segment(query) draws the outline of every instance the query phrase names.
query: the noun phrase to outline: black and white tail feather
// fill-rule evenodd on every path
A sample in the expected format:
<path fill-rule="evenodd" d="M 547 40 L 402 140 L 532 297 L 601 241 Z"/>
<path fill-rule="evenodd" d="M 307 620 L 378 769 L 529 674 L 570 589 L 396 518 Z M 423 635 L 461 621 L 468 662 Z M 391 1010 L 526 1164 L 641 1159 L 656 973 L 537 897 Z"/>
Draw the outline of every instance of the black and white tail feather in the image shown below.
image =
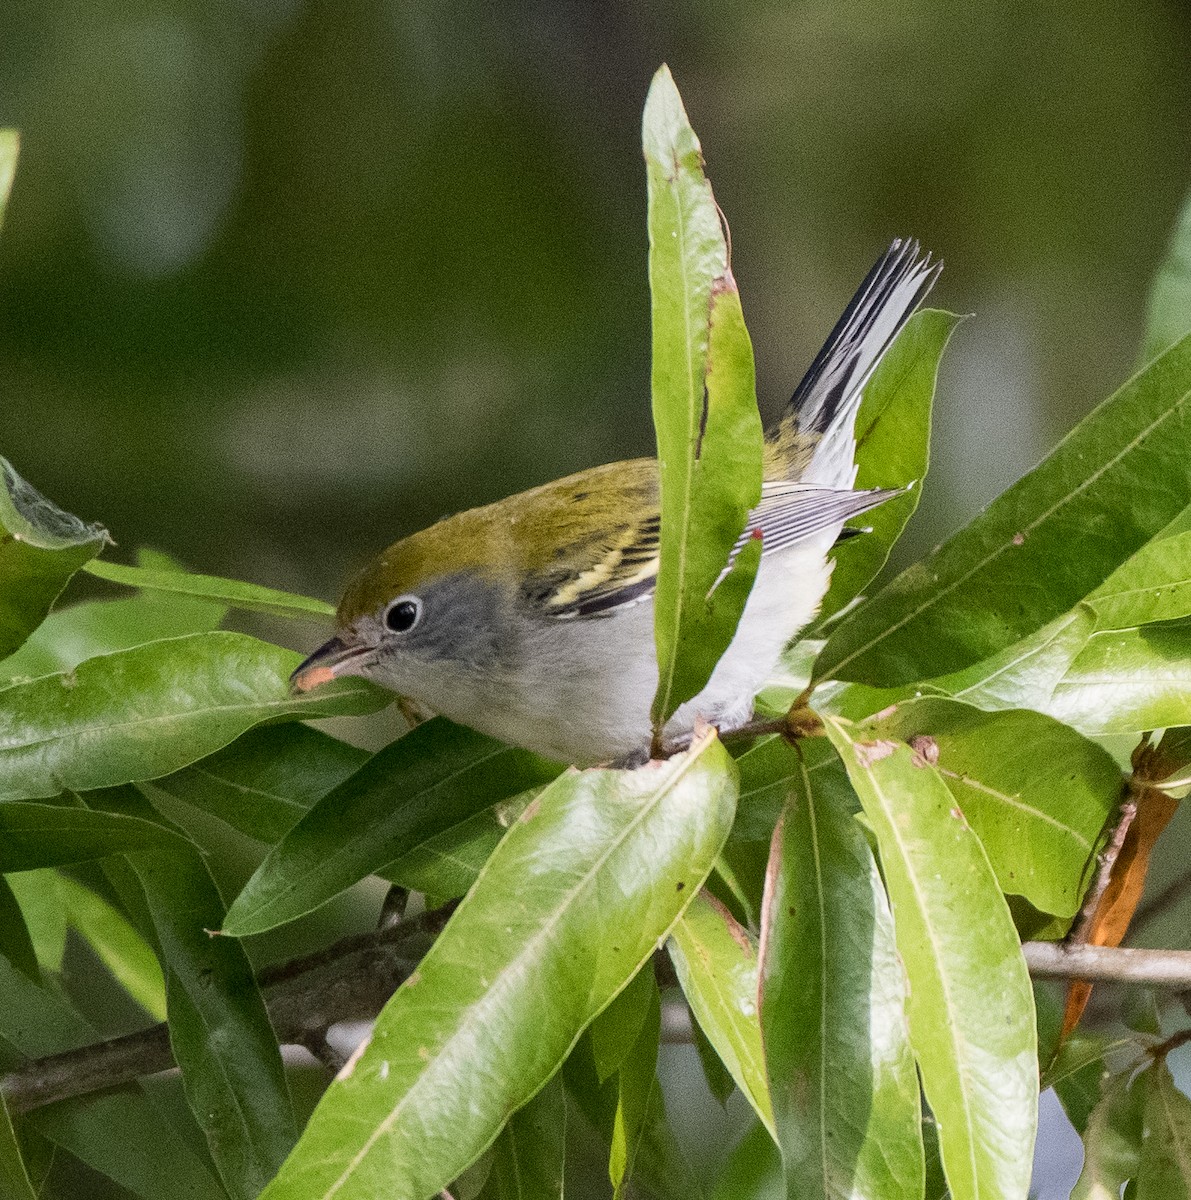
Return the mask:
<path fill-rule="evenodd" d="M 883 355 L 935 282 L 943 266 L 922 253 L 917 240 L 895 239 L 865 277 L 794 393 L 780 426 L 770 437 L 777 462 L 787 465 L 788 479 L 766 480 L 762 497 L 735 552 L 759 531 L 763 538 L 763 553 L 769 554 L 837 526 L 900 493 L 903 489 L 851 490 L 855 479 L 855 420 L 865 388 Z"/>

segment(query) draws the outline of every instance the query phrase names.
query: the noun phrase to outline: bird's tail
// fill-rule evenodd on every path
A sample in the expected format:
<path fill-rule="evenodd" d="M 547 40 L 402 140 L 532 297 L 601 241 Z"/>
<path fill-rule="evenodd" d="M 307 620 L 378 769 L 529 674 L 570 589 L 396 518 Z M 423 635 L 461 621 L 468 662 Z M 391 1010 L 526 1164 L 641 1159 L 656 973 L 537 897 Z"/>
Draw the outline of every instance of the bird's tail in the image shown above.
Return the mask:
<path fill-rule="evenodd" d="M 943 266 L 922 253 L 916 240 L 895 239 L 869 272 L 796 389 L 779 426 L 768 437 L 766 477 L 783 477 L 831 487 L 851 487 L 855 476 L 854 422 L 865 385 L 895 337 L 932 287 Z"/>

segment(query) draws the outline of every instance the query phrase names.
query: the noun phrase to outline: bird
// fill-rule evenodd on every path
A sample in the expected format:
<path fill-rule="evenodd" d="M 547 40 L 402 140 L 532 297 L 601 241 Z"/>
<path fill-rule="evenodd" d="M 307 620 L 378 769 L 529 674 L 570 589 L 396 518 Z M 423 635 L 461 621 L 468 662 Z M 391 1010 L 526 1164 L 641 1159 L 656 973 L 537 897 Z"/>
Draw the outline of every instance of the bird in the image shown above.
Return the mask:
<path fill-rule="evenodd" d="M 335 634 L 296 668 L 291 686 L 302 692 L 344 676 L 361 676 L 430 711 L 503 742 L 573 766 L 641 764 L 657 749 L 650 708 L 658 683 L 653 604 L 660 554 L 659 468 L 656 459 L 641 458 L 594 467 L 440 521 L 389 546 L 351 579 L 337 608 Z M 851 519 L 901 493 L 902 489 L 855 490 L 855 420 L 866 384 L 896 336 L 933 286 L 942 268 L 914 239 L 896 239 L 875 262 L 806 372 L 779 421 L 765 436 L 761 501 L 751 512 L 737 548 L 760 531 L 763 555 L 734 638 L 701 691 L 677 709 L 662 729 L 662 747 L 686 745 L 697 723 L 715 725 L 722 735 L 748 725 L 757 693 L 772 674 L 785 648 L 816 616 L 831 579 L 829 552 Z"/>

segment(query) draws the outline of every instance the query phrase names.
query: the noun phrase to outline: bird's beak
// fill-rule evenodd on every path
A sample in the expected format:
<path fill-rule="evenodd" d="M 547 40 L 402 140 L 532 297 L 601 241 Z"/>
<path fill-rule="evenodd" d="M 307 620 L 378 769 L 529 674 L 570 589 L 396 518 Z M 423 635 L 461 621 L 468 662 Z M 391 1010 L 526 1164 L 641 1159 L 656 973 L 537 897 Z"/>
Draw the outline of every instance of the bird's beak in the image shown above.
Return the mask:
<path fill-rule="evenodd" d="M 303 661 L 290 677 L 291 688 L 298 692 L 305 692 L 345 674 L 352 674 L 351 665 L 371 653 L 374 648 L 370 646 L 350 645 L 339 637 L 333 637 L 317 649 Z"/>

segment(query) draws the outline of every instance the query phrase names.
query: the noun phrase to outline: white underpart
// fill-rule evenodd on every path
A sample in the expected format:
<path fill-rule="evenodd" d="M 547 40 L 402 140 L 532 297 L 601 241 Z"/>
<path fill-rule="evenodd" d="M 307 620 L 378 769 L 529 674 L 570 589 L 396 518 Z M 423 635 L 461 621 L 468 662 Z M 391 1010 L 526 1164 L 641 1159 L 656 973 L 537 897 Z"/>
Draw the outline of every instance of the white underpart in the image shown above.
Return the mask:
<path fill-rule="evenodd" d="M 485 706 L 477 706 L 474 692 L 463 698 L 458 714 L 443 706 L 440 711 L 509 743 L 525 746 L 551 758 L 581 766 L 639 755 L 650 743 L 650 710 L 658 680 L 656 656 L 641 649 L 653 650 L 653 601 L 649 599 L 615 611 L 605 618 L 534 624 L 534 649 L 522 659 L 533 664 L 523 682 Z M 700 717 L 727 732 L 750 719 L 755 695 L 773 674 L 785 646 L 815 617 L 831 577 L 826 555 L 840 530 L 831 528 L 802 543 L 764 557 L 735 637 L 702 692 L 679 708 L 664 729 L 667 743 L 688 735 Z"/>

